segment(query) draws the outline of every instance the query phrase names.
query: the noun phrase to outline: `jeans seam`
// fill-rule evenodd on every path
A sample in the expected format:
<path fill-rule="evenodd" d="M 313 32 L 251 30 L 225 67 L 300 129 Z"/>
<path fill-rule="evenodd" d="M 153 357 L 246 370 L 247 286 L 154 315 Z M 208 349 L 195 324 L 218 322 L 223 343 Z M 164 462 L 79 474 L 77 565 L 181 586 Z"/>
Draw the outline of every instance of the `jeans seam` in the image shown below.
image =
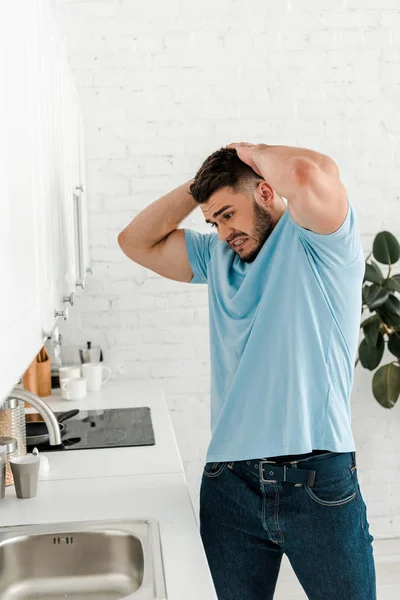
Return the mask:
<path fill-rule="evenodd" d="M 347 504 L 356 497 L 356 491 L 351 495 L 339 501 L 324 501 L 320 499 L 314 494 L 309 486 L 305 485 L 305 488 L 307 493 L 310 497 L 313 500 L 317 503 L 323 506 L 330 506 L 334 507 L 337 506 L 341 506 Z"/>
<path fill-rule="evenodd" d="M 275 495 L 275 523 L 280 535 L 280 539 L 279 543 L 284 543 L 284 537 L 279 524 L 279 494 L 277 489 L 276 488 Z M 276 484 L 273 485 L 276 487 Z"/>
<path fill-rule="evenodd" d="M 352 501 L 355 497 L 359 507 L 357 496 L 357 491 L 353 479 L 353 474 L 351 463 L 348 467 L 349 469 L 350 475 L 354 489 L 354 493 L 347 497 L 339 501 L 326 501 L 319 499 L 317 495 L 313 493 L 312 489 L 306 485 L 304 486 L 309 497 L 317 503 L 323 506 L 332 506 L 332 507 L 345 505 Z"/>
<path fill-rule="evenodd" d="M 206 470 L 204 466 L 203 472 L 204 476 L 210 478 L 218 477 L 223 471 L 227 465 L 227 463 L 226 462 L 222 462 L 220 467 L 219 467 L 217 471 L 209 473 Z M 217 462 L 218 463 L 213 463 L 213 468 L 219 463 Z"/>
<path fill-rule="evenodd" d="M 266 497 L 264 492 L 263 491 L 261 499 L 262 505 L 262 521 L 264 529 L 266 530 L 272 542 L 273 541 L 274 541 L 271 533 L 266 522 Z"/>
<path fill-rule="evenodd" d="M 355 495 L 359 514 L 360 522 L 363 531 L 366 539 L 368 540 L 367 532 L 364 526 L 363 519 L 363 508 L 360 503 L 359 494 L 361 494 L 360 490 L 358 486 L 358 481 L 353 481 L 353 484 L 355 488 Z M 353 472 L 352 470 L 352 474 L 353 476 Z"/>

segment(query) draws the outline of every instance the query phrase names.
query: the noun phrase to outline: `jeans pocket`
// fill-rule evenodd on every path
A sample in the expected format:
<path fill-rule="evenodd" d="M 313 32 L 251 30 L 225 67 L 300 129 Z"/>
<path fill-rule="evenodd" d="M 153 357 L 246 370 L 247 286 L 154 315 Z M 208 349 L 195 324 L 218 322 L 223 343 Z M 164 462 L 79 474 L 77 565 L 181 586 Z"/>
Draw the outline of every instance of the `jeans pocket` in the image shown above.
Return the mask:
<path fill-rule="evenodd" d="M 314 485 L 312 487 L 305 485 L 304 488 L 311 499 L 318 504 L 326 506 L 338 506 L 346 504 L 351 501 L 356 497 L 356 490 L 350 467 L 331 473 L 325 474 L 320 477 L 316 474 Z"/>
<path fill-rule="evenodd" d="M 223 471 L 227 464 L 226 462 L 218 462 L 214 463 L 210 462 L 211 463 L 206 463 L 203 470 L 203 475 L 210 478 L 219 476 Z"/>

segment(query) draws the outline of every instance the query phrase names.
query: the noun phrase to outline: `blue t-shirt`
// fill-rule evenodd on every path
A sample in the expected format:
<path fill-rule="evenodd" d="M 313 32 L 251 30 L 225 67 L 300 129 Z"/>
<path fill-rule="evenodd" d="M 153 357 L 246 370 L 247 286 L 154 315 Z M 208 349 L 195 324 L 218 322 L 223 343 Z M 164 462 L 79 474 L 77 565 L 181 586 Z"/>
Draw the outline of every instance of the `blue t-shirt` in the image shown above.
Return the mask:
<path fill-rule="evenodd" d="M 365 263 L 355 210 L 349 202 L 346 219 L 338 230 L 331 234 L 318 234 L 295 224 L 287 208 L 252 263 L 245 263 L 216 233 L 204 234 L 184 228 L 187 251 L 194 276 L 190 283 L 208 283 L 211 375 L 211 408 L 210 413 L 211 439 L 205 462 L 232 461 L 304 453 L 317 449 L 339 452 L 356 451 L 351 428 L 350 394 L 353 385 L 354 365 L 357 352 L 362 304 L 361 294 Z"/>

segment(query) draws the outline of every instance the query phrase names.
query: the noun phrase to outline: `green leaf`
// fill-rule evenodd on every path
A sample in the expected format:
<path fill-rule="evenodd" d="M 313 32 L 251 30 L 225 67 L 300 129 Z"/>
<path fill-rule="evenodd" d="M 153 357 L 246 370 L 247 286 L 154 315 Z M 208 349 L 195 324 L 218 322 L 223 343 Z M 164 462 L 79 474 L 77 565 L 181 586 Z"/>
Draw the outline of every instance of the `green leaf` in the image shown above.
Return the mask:
<path fill-rule="evenodd" d="M 398 298 L 393 294 L 390 294 L 383 308 L 388 311 L 400 316 L 400 302 Z"/>
<path fill-rule="evenodd" d="M 400 246 L 395 236 L 391 233 L 387 231 L 382 231 L 376 235 L 373 244 L 373 255 L 376 260 L 381 263 L 387 265 L 396 263 L 400 257 Z"/>
<path fill-rule="evenodd" d="M 383 284 L 385 288 L 394 291 L 400 292 L 400 278 L 396 276 L 394 276 L 394 277 L 386 279 Z"/>
<path fill-rule="evenodd" d="M 386 302 L 380 307 L 378 311 L 384 323 L 390 327 L 395 328 L 400 328 L 400 301 L 391 293 Z"/>
<path fill-rule="evenodd" d="M 400 317 L 395 315 L 392 313 L 385 312 L 384 310 L 379 309 L 379 313 L 382 320 L 388 327 L 395 329 L 400 329 Z"/>
<path fill-rule="evenodd" d="M 363 329 L 365 337 L 367 344 L 371 347 L 376 347 L 378 339 L 378 335 L 380 330 L 381 324 L 381 320 L 379 314 L 375 314 L 364 322 Z"/>
<path fill-rule="evenodd" d="M 362 328 L 364 328 L 364 326 L 369 324 L 372 321 L 376 319 L 376 314 L 374 314 L 363 321 L 360 326 Z"/>
<path fill-rule="evenodd" d="M 379 368 L 374 375 L 372 383 L 373 395 L 383 408 L 391 408 L 395 405 L 400 393 L 400 368 L 394 364 L 390 363 Z"/>
<path fill-rule="evenodd" d="M 364 285 L 362 292 L 364 301 L 367 305 L 371 312 L 372 311 L 384 304 L 388 300 L 389 296 L 389 291 L 382 288 L 377 284 L 375 283 L 369 286 Z"/>
<path fill-rule="evenodd" d="M 383 274 L 382 273 L 379 267 L 375 262 L 371 261 L 371 264 L 367 263 L 366 264 L 365 274 L 364 277 L 364 281 L 369 281 L 374 283 L 381 284 L 384 280 Z"/>
<path fill-rule="evenodd" d="M 383 335 L 379 332 L 376 346 L 371 346 L 368 344 L 366 339 L 363 339 L 359 347 L 359 355 L 360 361 L 364 368 L 372 371 L 378 366 L 382 358 L 384 351 L 385 345 Z"/>
<path fill-rule="evenodd" d="M 392 354 L 398 358 L 400 358 L 400 334 L 396 332 L 390 335 L 388 342 L 388 349 Z"/>

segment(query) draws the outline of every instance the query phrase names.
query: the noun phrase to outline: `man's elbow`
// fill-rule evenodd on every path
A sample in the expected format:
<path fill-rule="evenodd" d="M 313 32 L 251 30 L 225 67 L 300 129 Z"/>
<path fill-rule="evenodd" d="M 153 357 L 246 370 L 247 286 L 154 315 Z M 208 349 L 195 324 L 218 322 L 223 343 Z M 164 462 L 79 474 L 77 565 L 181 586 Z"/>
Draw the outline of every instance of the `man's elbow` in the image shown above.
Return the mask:
<path fill-rule="evenodd" d="M 129 253 L 131 249 L 131 245 L 129 242 L 127 234 L 125 230 L 123 230 L 118 234 L 117 239 L 118 244 L 123 253 L 128 256 L 128 251 Z"/>
<path fill-rule="evenodd" d="M 118 244 L 121 246 L 123 242 L 124 236 L 124 231 L 122 231 L 118 234 L 117 238 Z"/>
<path fill-rule="evenodd" d="M 142 255 L 148 251 L 148 248 L 137 244 L 132 243 L 132 238 L 131 234 L 124 230 L 118 234 L 117 239 L 119 245 L 123 253 L 134 262 L 137 256 Z"/>
<path fill-rule="evenodd" d="M 318 173 L 325 172 L 332 176 L 339 178 L 339 169 L 337 164 L 327 156 L 320 164 L 317 164 L 313 161 L 307 158 L 301 157 L 296 157 L 293 161 L 291 171 L 291 175 L 292 179 L 296 185 L 304 187 L 307 186 L 314 181 L 315 177 L 318 177 Z"/>
<path fill-rule="evenodd" d="M 324 161 L 320 168 L 329 174 L 338 178 L 339 178 L 339 168 L 337 164 L 334 160 L 329 157 L 326 156 Z"/>
<path fill-rule="evenodd" d="M 304 187 L 308 186 L 315 176 L 319 168 L 315 162 L 308 158 L 302 157 L 293 157 L 288 164 L 289 176 L 294 185 L 298 187 Z"/>

